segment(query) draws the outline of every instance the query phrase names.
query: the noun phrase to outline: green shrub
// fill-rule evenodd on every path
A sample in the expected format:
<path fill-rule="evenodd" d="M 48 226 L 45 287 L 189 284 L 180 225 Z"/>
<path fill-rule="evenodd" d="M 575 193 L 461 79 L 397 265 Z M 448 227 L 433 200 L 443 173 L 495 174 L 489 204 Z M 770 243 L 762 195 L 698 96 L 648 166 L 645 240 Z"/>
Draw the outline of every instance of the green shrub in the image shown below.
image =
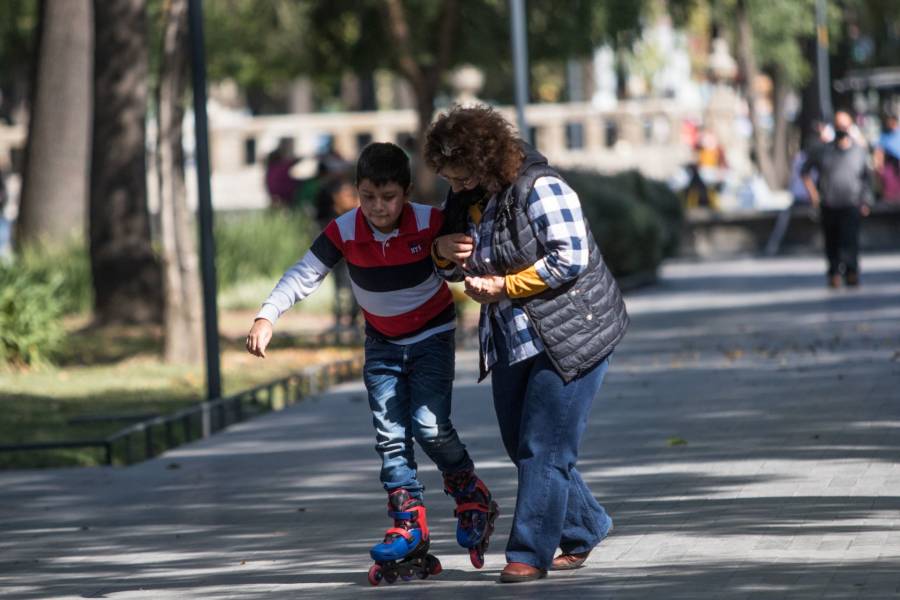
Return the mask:
<path fill-rule="evenodd" d="M 221 290 L 260 277 L 278 277 L 304 254 L 309 247 L 316 227 L 304 214 L 297 212 L 266 211 L 261 212 L 220 215 L 215 224 L 215 235 L 218 284 Z"/>
<path fill-rule="evenodd" d="M 75 314 L 90 311 L 93 303 L 93 292 L 90 259 L 86 243 L 79 237 L 57 246 L 36 245 L 23 247 L 18 254 L 15 263 L 18 269 L 32 275 L 39 280 L 61 279 L 57 296 L 62 314 Z"/>
<path fill-rule="evenodd" d="M 677 194 L 670 189 L 664 182 L 647 178 L 634 169 L 608 177 L 613 189 L 628 190 L 640 202 L 654 211 L 661 220 L 663 228 L 662 248 L 664 257 L 672 257 L 677 253 L 684 217 L 682 204 Z"/>
<path fill-rule="evenodd" d="M 48 276 L 19 268 L 15 265 L 0 266 L 0 361 L 20 365 L 31 365 L 47 362 L 50 356 L 58 347 L 63 338 L 64 332 L 61 321 L 63 303 L 61 299 L 64 277 L 60 272 Z"/>
<path fill-rule="evenodd" d="M 634 170 L 610 176 L 582 170 L 571 170 L 561 173 L 578 194 L 585 214 L 607 264 L 616 277 L 655 270 L 664 258 L 674 255 L 678 248 L 682 219 L 681 206 L 676 195 L 663 183 L 647 179 Z"/>

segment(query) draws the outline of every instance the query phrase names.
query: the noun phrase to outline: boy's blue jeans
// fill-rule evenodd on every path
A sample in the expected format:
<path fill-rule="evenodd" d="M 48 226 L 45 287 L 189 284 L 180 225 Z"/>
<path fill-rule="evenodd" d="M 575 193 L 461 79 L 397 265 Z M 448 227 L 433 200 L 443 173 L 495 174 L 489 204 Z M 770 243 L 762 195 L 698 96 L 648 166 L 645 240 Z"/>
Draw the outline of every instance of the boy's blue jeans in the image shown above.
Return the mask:
<path fill-rule="evenodd" d="M 414 457 L 413 438 L 443 473 L 453 473 L 474 468 L 473 464 L 450 420 L 452 385 L 455 369 L 455 348 L 454 331 L 449 331 L 433 335 L 419 342 L 409 345 L 399 345 L 370 337 L 366 338 L 364 376 L 376 434 L 376 450 L 382 458 L 381 481 L 388 492 L 401 487 L 407 489 L 411 496 L 421 498 L 424 488 L 417 478 L 417 464 Z"/>
<path fill-rule="evenodd" d="M 504 335 L 495 327 L 493 337 L 499 360 L 492 368 L 492 389 L 496 413 L 505 449 L 518 469 L 518 487 L 515 512 L 506 552 L 507 561 L 524 563 L 548 570 L 557 546 L 565 553 L 582 553 L 590 550 L 606 537 L 612 525 L 612 520 L 587 487 L 575 467 L 580 440 L 585 429 L 591 405 L 601 386 L 610 361 L 604 360 L 587 373 L 566 384 L 553 367 L 545 352 L 510 366 Z"/>

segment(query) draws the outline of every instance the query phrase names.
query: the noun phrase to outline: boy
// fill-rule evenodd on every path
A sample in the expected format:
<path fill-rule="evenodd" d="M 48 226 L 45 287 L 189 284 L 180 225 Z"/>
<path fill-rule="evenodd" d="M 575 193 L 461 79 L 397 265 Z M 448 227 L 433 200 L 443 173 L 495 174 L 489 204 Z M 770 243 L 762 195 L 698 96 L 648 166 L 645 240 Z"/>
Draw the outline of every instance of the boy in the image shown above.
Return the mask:
<path fill-rule="evenodd" d="M 347 261 L 352 289 L 366 322 L 364 378 L 376 433 L 376 449 L 382 459 L 381 480 L 388 495 L 388 514 L 395 520 L 382 541 L 371 549 L 370 555 L 379 563 L 425 556 L 430 543 L 421 485 L 417 479 L 412 442 L 413 437 L 443 473 L 445 492 L 456 499 L 458 520 L 457 541 L 469 550 L 473 565 L 480 569 L 497 510 L 487 486 L 475 475 L 473 463 L 449 420 L 454 364 L 455 307 L 447 284 L 435 274 L 430 248 L 442 222 L 442 214 L 435 208 L 409 202 L 411 174 L 408 157 L 396 144 L 373 142 L 364 149 L 356 166 L 360 205 L 331 221 L 315 240 L 306 255 L 285 273 L 259 312 L 247 338 L 247 351 L 264 358 L 274 323 L 283 312 L 312 293 L 342 257 Z"/>

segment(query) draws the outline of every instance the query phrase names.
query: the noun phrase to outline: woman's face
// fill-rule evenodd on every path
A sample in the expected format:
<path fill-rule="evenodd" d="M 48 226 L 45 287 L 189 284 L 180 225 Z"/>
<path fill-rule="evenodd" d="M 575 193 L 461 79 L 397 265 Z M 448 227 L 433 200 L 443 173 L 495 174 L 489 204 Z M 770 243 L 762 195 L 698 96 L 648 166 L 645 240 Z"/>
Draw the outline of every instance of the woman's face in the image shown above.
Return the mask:
<path fill-rule="evenodd" d="M 468 191 L 474 189 L 479 183 L 477 179 L 463 167 L 448 165 L 439 171 L 439 175 L 445 179 L 450 185 L 454 193 L 459 193 L 463 191 Z"/>

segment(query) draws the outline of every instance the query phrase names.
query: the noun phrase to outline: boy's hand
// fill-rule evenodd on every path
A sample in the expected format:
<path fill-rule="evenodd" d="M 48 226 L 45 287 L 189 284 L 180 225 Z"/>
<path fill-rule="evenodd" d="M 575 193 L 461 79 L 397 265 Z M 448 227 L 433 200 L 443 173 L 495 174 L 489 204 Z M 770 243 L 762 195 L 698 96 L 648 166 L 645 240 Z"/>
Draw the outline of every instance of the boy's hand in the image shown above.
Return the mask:
<path fill-rule="evenodd" d="M 266 358 L 265 350 L 269 343 L 272 337 L 273 325 L 266 319 L 260 318 L 256 319 L 246 339 L 246 347 L 249 353 L 262 358 Z"/>
<path fill-rule="evenodd" d="M 474 248 L 474 240 L 470 237 L 462 233 L 443 235 L 435 239 L 435 248 L 439 257 L 449 260 L 461 266 L 472 253 Z"/>

